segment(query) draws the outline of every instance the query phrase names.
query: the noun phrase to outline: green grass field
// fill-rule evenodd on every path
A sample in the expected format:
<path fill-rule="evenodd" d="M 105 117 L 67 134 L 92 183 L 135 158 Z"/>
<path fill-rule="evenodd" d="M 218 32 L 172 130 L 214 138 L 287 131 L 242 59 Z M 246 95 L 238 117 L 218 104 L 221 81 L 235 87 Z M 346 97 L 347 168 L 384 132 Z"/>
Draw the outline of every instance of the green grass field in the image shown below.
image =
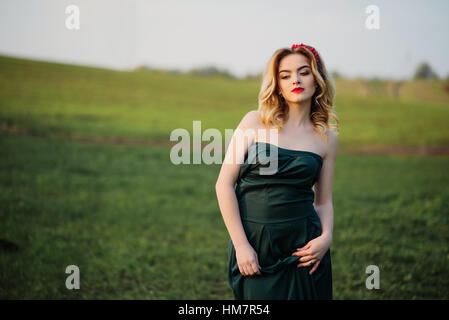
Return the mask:
<path fill-rule="evenodd" d="M 172 165 L 169 146 L 78 142 L 73 137 L 169 140 L 169 133 L 176 128 L 192 129 L 192 120 L 202 120 L 202 128 L 233 129 L 247 111 L 257 109 L 258 82 L 215 78 L 210 79 L 159 72 L 122 72 L 0 57 L 0 238 L 16 243 L 18 250 L 0 249 L 0 299 L 233 299 L 227 280 L 227 245 L 229 237 L 219 210 L 214 187 L 220 165 Z M 449 187 L 449 158 L 432 156 L 376 155 L 353 155 L 341 152 L 337 159 L 333 194 L 335 215 L 334 240 L 331 248 L 335 299 L 449 299 Z M 336 110 L 341 122 L 339 148 L 370 145 L 393 146 L 449 146 L 449 98 L 443 82 L 412 82 L 403 84 L 398 98 L 389 97 L 388 91 L 377 83 L 338 80 Z M 65 267 L 74 264 L 81 269 L 81 290 L 68 290 L 65 286 Z M 380 267 L 380 290 L 369 290 L 365 288 L 366 268 L 369 264 Z"/>

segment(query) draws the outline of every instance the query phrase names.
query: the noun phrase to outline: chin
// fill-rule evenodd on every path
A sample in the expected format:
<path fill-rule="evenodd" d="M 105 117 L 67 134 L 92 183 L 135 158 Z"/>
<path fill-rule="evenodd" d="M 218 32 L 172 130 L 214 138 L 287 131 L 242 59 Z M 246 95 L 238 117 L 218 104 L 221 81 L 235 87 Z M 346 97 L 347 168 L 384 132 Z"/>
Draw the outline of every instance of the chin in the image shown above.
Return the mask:
<path fill-rule="evenodd" d="M 305 101 L 311 98 L 310 96 L 297 96 L 299 97 L 295 97 L 290 101 L 294 102 L 298 102 Z"/>

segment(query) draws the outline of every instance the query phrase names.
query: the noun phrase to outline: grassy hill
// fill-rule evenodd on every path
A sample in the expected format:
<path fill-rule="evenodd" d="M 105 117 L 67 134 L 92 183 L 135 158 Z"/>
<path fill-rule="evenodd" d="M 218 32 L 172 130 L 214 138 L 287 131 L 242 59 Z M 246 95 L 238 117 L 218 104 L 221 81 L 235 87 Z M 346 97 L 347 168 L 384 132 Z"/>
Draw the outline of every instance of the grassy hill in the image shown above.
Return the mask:
<path fill-rule="evenodd" d="M 168 140 L 170 132 L 176 128 L 185 128 L 192 133 L 192 120 L 202 120 L 202 129 L 216 128 L 224 132 L 225 128 L 234 129 L 247 111 L 257 109 L 257 96 L 260 84 L 258 80 L 236 80 L 225 78 L 206 78 L 184 74 L 173 74 L 161 71 L 133 72 L 124 72 L 11 58 L 0 56 L 0 124 L 27 129 L 35 134 L 93 137 L 121 137 Z M 393 81 L 359 80 L 337 80 L 336 112 L 341 122 L 341 135 L 339 140 L 341 146 L 382 145 L 432 146 L 449 145 L 449 98 L 448 83 L 436 81 L 405 82 L 396 87 Z"/>
<path fill-rule="evenodd" d="M 169 159 L 170 148 L 163 144 L 108 143 L 120 138 L 168 141 L 170 132 L 176 128 L 192 129 L 192 120 L 202 120 L 202 128 L 234 128 L 246 112 L 257 107 L 258 82 L 175 74 L 159 71 L 125 72 L 0 57 L 0 299 L 233 299 L 227 280 L 227 246 L 229 238 L 218 207 L 214 186 L 221 165 L 173 165 Z M 340 152 L 336 163 L 334 189 L 334 239 L 331 249 L 335 299 L 449 299 L 449 212 L 447 206 L 449 202 L 449 159 L 445 157 L 384 155 L 353 155 L 344 152 L 344 147 L 377 145 L 386 146 L 449 146 L 448 118 L 449 108 L 446 84 L 442 82 L 409 82 L 401 84 L 395 92 L 390 82 L 358 80 L 338 80 L 336 109 L 341 121 Z M 81 289 L 69 291 L 65 286 L 67 265 L 77 265 L 80 269 Z M 366 267 L 376 264 L 380 270 L 380 290 L 369 290 L 365 287 Z"/>

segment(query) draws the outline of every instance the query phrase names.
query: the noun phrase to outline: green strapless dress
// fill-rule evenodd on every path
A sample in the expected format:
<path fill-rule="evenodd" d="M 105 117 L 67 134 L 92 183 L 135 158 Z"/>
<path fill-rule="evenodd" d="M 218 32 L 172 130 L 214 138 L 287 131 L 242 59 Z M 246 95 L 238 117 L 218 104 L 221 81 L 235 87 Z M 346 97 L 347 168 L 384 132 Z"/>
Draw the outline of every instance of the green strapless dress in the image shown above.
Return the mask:
<path fill-rule="evenodd" d="M 258 255 L 261 275 L 245 276 L 241 274 L 236 260 L 235 249 L 230 238 L 228 248 L 228 279 L 235 298 L 239 300 L 275 300 L 332 299 L 332 278 L 330 248 L 326 253 L 319 265 L 312 275 L 308 275 L 312 267 L 297 267 L 300 257 L 291 255 L 298 248 L 322 234 L 321 222 L 314 208 L 314 191 L 312 187 L 317 180 L 323 163 L 322 157 L 314 152 L 281 148 L 265 142 L 255 142 L 249 147 L 239 173 L 235 188 L 242 222 L 248 240 Z M 277 150 L 272 157 L 277 163 L 274 171 L 269 174 L 261 173 L 274 165 L 266 162 L 263 157 L 268 157 Z"/>

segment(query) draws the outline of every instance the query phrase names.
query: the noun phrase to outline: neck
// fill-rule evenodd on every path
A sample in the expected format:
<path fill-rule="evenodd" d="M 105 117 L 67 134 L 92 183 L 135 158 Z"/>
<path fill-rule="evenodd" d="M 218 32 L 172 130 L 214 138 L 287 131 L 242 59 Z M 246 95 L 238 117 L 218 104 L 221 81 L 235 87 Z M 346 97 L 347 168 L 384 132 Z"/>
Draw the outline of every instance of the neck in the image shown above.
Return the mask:
<path fill-rule="evenodd" d="M 298 102 L 287 102 L 288 108 L 288 118 L 285 125 L 295 127 L 297 128 L 302 127 L 306 127 L 310 121 L 309 117 L 311 108 L 311 99 L 306 100 Z"/>

